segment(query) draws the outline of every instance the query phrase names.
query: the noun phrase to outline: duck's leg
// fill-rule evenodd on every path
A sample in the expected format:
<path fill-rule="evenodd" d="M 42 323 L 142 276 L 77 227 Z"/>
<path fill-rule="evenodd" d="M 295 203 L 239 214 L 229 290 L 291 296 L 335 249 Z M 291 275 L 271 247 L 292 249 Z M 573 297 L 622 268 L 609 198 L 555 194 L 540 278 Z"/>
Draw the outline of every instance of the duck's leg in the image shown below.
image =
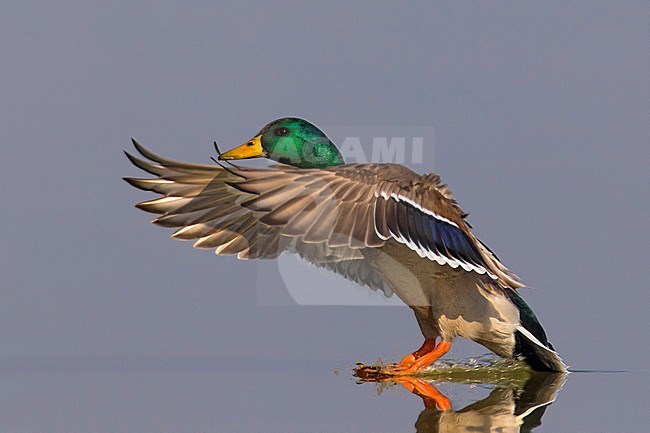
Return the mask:
<path fill-rule="evenodd" d="M 415 356 L 416 351 L 412 354 L 415 359 L 410 363 L 411 359 L 409 356 L 405 357 L 399 365 L 398 365 L 390 372 L 397 375 L 406 375 L 415 373 L 431 364 L 448 352 L 451 346 L 451 343 L 442 339 L 433 349 L 418 357 Z M 425 340 L 425 344 L 423 347 L 428 343 Z M 402 362 L 405 362 L 403 366 Z"/>
<path fill-rule="evenodd" d="M 421 347 L 416 351 L 404 357 L 397 366 L 399 368 L 407 368 L 414 364 L 418 359 L 434 350 L 436 347 L 436 340 L 439 335 L 439 332 L 432 322 L 430 308 L 418 307 L 412 307 L 412 309 L 421 331 L 425 339 Z"/>
<path fill-rule="evenodd" d="M 436 347 L 436 338 L 426 338 L 424 342 L 420 348 L 414 352 L 405 356 L 400 362 L 397 366 L 406 368 L 410 366 L 415 363 L 417 359 L 430 352 Z"/>

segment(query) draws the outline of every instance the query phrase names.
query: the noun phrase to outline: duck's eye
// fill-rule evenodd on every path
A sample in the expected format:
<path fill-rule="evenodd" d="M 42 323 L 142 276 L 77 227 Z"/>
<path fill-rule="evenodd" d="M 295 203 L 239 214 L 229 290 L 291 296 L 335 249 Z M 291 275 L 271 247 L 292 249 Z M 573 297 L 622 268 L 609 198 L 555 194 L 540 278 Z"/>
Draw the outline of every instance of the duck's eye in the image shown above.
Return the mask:
<path fill-rule="evenodd" d="M 285 136 L 289 134 L 289 130 L 285 127 L 281 127 L 274 130 L 276 136 Z"/>

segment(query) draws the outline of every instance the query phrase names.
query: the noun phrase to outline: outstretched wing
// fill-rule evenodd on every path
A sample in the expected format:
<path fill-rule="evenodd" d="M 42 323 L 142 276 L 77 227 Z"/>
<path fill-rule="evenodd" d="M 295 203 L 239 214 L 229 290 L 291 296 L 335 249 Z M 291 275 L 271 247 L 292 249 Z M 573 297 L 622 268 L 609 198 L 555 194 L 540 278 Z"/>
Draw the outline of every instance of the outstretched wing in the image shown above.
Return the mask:
<path fill-rule="evenodd" d="M 334 272 L 352 281 L 375 290 L 380 290 L 389 298 L 394 292 L 359 249 L 314 242 L 303 242 L 302 237 L 292 235 L 288 228 L 279 223 L 283 217 L 281 212 L 257 211 L 249 209 L 245 206 L 262 206 L 263 202 L 244 204 L 261 195 L 253 192 L 262 185 L 262 190 L 268 192 L 267 198 L 282 199 L 286 210 L 295 207 L 298 201 L 290 198 L 301 196 L 300 189 L 291 189 L 298 184 L 286 185 L 286 180 L 271 178 L 276 169 L 247 169 L 249 192 L 242 191 L 240 184 L 245 178 L 234 169 L 226 169 L 217 165 L 185 163 L 164 158 L 151 152 L 134 141 L 135 148 L 146 160 L 141 159 L 125 152 L 130 161 L 139 168 L 155 176 L 151 178 L 124 178 L 128 183 L 140 189 L 155 192 L 162 197 L 139 203 L 135 206 L 145 211 L 161 215 L 151 222 L 164 227 L 178 228 L 171 236 L 183 240 L 194 240 L 194 247 L 212 249 L 220 255 L 236 254 L 241 259 L 274 259 L 284 252 L 294 253 L 314 265 Z M 295 220 L 291 228 L 295 230 L 308 219 Z M 275 218 L 276 223 L 270 224 L 260 221 L 265 215 L 269 221 Z M 280 195 L 283 186 L 287 189 Z M 325 200 L 316 198 L 313 202 Z"/>
<path fill-rule="evenodd" d="M 161 194 L 160 198 L 139 203 L 138 208 L 161 215 L 152 221 L 158 225 L 177 228 L 172 236 L 179 239 L 193 240 L 196 248 L 214 248 L 217 254 L 236 254 L 241 259 L 274 258 L 286 251 L 296 253 L 318 266 L 325 267 L 363 285 L 382 290 L 389 295 L 390 291 L 380 274 L 364 256 L 365 249 L 381 247 L 391 239 L 406 245 L 420 255 L 440 264 L 488 275 L 506 287 L 521 287 L 520 283 L 470 231 L 463 213 L 437 175 L 421 176 L 405 167 L 395 164 L 350 164 L 328 169 L 300 169 L 285 165 L 261 168 L 193 164 L 174 161 L 156 155 L 134 142 L 135 147 L 147 161 L 126 153 L 133 164 L 155 176 L 151 178 L 125 178 L 132 186 Z"/>

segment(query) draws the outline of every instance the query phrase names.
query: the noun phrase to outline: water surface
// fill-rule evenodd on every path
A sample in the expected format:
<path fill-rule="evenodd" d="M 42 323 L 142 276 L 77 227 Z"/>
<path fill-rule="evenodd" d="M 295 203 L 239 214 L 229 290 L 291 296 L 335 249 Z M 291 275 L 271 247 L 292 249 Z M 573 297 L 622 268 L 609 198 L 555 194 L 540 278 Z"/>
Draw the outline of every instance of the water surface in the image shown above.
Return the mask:
<path fill-rule="evenodd" d="M 492 375 L 483 384 L 474 377 L 466 381 L 460 375 L 424 377 L 452 401 L 451 411 L 440 411 L 398 384 L 357 383 L 346 360 L 334 365 L 324 362 L 231 360 L 227 362 L 216 358 L 176 358 L 132 357 L 127 358 L 52 359 L 39 361 L 24 359 L 0 364 L 0 378 L 2 382 L 0 427 L 3 431 L 58 432 L 172 432 L 239 431 L 262 432 L 422 432 L 491 431 L 582 432 L 642 431 L 650 420 L 644 395 L 650 384 L 650 375 L 643 372 L 606 373 L 573 373 L 567 376 L 548 374 L 516 374 Z"/>

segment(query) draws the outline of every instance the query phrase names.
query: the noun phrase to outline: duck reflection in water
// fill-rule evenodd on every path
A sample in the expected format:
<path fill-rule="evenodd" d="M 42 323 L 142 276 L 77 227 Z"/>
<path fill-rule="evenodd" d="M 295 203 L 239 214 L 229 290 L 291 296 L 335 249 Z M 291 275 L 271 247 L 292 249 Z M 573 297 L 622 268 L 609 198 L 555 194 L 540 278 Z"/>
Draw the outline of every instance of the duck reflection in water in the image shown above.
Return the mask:
<path fill-rule="evenodd" d="M 530 432 L 541 424 L 542 417 L 549 405 L 555 401 L 556 396 L 566 381 L 567 373 L 545 373 L 519 369 L 512 375 L 487 374 L 481 379 L 481 370 L 443 374 L 432 372 L 432 376 L 389 376 L 378 373 L 382 369 L 360 365 L 353 371 L 359 383 L 377 382 L 381 388 L 395 384 L 399 384 L 422 399 L 424 408 L 415 423 L 417 433 L 452 432 L 501 432 L 505 433 Z M 452 402 L 431 383 L 442 384 L 451 382 L 488 385 L 494 387 L 487 397 L 457 410 L 452 407 Z"/>

